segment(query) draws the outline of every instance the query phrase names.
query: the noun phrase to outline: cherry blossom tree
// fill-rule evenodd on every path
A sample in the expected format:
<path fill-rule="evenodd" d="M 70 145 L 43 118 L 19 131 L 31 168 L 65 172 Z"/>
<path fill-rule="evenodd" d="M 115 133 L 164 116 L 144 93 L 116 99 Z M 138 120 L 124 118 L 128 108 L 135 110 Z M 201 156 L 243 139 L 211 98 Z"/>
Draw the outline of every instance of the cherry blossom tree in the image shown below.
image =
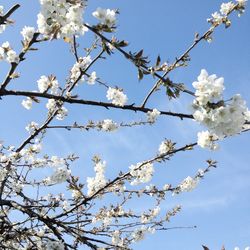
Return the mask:
<path fill-rule="evenodd" d="M 230 16 L 236 14 L 243 15 L 246 5 L 246 0 L 237 0 L 222 4 L 219 11 L 215 12 L 208 18 L 209 28 L 202 34 L 195 34 L 193 41 L 187 49 L 172 62 L 166 62 L 159 56 L 155 57 L 154 63 L 145 55 L 144 50 L 133 52 L 127 50 L 128 42 L 116 36 L 116 30 L 119 17 L 119 10 L 98 8 L 92 14 L 97 22 L 89 24 L 85 17 L 88 11 L 88 2 L 84 0 L 40 0 L 40 11 L 37 16 L 37 27 L 26 26 L 20 31 L 22 38 L 22 49 L 18 52 L 12 48 L 11 42 L 5 41 L 0 48 L 0 59 L 10 66 L 5 78 L 1 80 L 0 97 L 3 101 L 10 97 L 23 98 L 21 104 L 24 109 L 30 110 L 35 106 L 45 106 L 47 110 L 44 114 L 44 122 L 30 121 L 25 128 L 29 134 L 23 141 L 13 145 L 0 144 L 0 249 L 81 249 L 85 247 L 92 249 L 132 249 L 135 242 L 143 239 L 145 235 L 169 229 L 168 222 L 182 209 L 179 205 L 170 210 L 161 209 L 161 205 L 169 193 L 175 195 L 193 190 L 211 169 L 216 168 L 216 161 L 207 160 L 207 165 L 192 176 L 188 176 L 177 184 L 165 183 L 162 187 L 152 182 L 152 178 L 158 174 L 159 165 L 163 165 L 181 152 L 189 152 L 199 146 L 207 150 L 218 150 L 220 141 L 249 129 L 250 113 L 243 98 L 238 94 L 226 99 L 223 95 L 225 79 L 203 69 L 193 83 L 193 89 L 189 89 L 184 83 L 175 82 L 168 76 L 172 71 L 187 66 L 190 60 L 190 52 L 203 42 L 211 42 L 217 27 L 222 26 L 229 28 L 231 24 Z M 169 119 L 194 120 L 207 129 L 198 133 L 196 141 L 177 146 L 176 142 L 164 138 L 152 156 L 122 168 L 122 162 L 117 162 L 117 167 L 110 176 L 106 173 L 109 163 L 99 155 L 91 155 L 94 174 L 86 178 L 74 171 L 77 167 L 77 161 L 81 156 L 70 153 L 66 156 L 50 155 L 43 151 L 44 141 L 51 130 L 67 130 L 69 135 L 74 131 L 87 133 L 93 130 L 108 133 L 113 133 L 126 127 L 130 129 L 140 126 L 154 126 L 160 116 Z M 68 44 L 75 64 L 68 64 L 67 80 L 60 82 L 55 74 L 46 75 L 42 73 L 33 90 L 26 90 L 13 84 L 15 80 L 23 77 L 18 70 L 23 61 L 29 60 L 29 55 L 36 52 L 42 44 L 52 44 L 57 40 L 61 40 Z M 96 63 L 111 60 L 114 53 L 120 54 L 122 59 L 130 62 L 137 69 L 139 82 L 150 77 L 154 82 L 142 102 L 131 103 L 128 93 L 121 87 L 105 81 L 93 69 Z M 69 104 L 72 108 L 80 106 L 104 108 L 111 113 L 115 110 L 131 112 L 139 117 L 131 121 L 124 120 L 120 122 L 107 118 L 95 122 L 88 116 L 88 123 L 82 124 L 67 108 Z M 179 113 L 148 106 L 149 100 L 157 91 L 165 91 L 170 101 L 182 95 L 191 96 L 191 113 Z M 15 24 L 13 20 L 15 13 L 21 9 L 21 3 L 7 10 L 0 6 L 0 32 L 3 37 L 6 29 Z M 107 98 L 98 101 L 82 97 L 81 87 L 87 84 L 90 92 L 93 85 L 97 85 Z M 139 212 L 134 209 L 132 201 L 140 202 L 146 199 L 152 200 L 154 205 Z M 91 35 L 91 45 L 80 50 L 82 39 L 87 35 Z M 75 122 L 67 123 L 69 117 Z M 42 172 L 42 168 L 51 170 Z"/>

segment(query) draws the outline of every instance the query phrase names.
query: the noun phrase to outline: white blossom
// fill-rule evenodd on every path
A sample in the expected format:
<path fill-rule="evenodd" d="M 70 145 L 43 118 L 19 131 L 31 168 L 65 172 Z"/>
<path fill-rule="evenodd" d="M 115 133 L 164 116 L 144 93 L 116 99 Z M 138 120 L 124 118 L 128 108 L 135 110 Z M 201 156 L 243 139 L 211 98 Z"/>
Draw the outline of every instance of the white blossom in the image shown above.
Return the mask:
<path fill-rule="evenodd" d="M 120 248 L 123 244 L 122 239 L 121 241 L 120 234 L 121 234 L 119 230 L 115 230 L 112 234 L 112 239 L 111 241 L 113 245 L 120 246 Z"/>
<path fill-rule="evenodd" d="M 87 82 L 88 82 L 89 85 L 94 85 L 97 78 L 96 73 L 94 70 L 90 75 Z"/>
<path fill-rule="evenodd" d="M 35 32 L 35 28 L 33 27 L 28 26 L 24 26 L 24 27 L 21 32 L 22 37 L 23 35 L 24 41 L 25 41 L 29 42 L 33 37 Z"/>
<path fill-rule="evenodd" d="M 220 10 L 221 14 L 226 15 L 230 14 L 229 13 L 233 8 L 235 6 L 234 3 L 230 1 L 231 2 L 226 3 L 222 3 L 221 6 Z"/>
<path fill-rule="evenodd" d="M 6 25 L 5 24 L 1 24 L 0 27 L 0 34 L 3 33 L 6 28 Z M 3 16 L 4 14 L 4 7 L 2 6 L 0 6 L 0 16 Z"/>
<path fill-rule="evenodd" d="M 22 104 L 24 108 L 28 109 L 28 110 L 32 108 L 32 99 L 29 97 L 27 97 L 25 101 L 24 99 L 21 104 Z"/>
<path fill-rule="evenodd" d="M 201 131 L 203 132 L 198 132 L 197 136 L 198 136 L 197 144 L 201 147 L 204 148 L 208 148 L 212 150 L 214 150 L 218 149 L 218 145 L 213 142 L 219 138 L 216 135 L 212 134 L 208 131 Z"/>
<path fill-rule="evenodd" d="M 64 159 L 57 156 L 52 156 L 50 160 L 50 161 L 51 166 L 55 167 L 58 168 L 56 167 L 61 167 L 65 165 L 65 161 Z"/>
<path fill-rule="evenodd" d="M 131 176 L 135 178 L 134 179 L 131 183 L 131 185 L 137 185 L 142 183 L 146 183 L 150 181 L 152 178 L 154 172 L 154 168 L 152 163 L 137 163 L 136 165 L 132 165 L 129 167 Z"/>
<path fill-rule="evenodd" d="M 19 57 L 14 50 L 9 50 L 6 55 L 6 60 L 10 63 L 19 63 L 20 59 Z"/>
<path fill-rule="evenodd" d="M 32 121 L 32 122 L 28 124 L 25 128 L 31 135 L 37 128 L 38 130 L 38 124 L 36 122 Z"/>
<path fill-rule="evenodd" d="M 40 0 L 41 10 L 37 17 L 38 31 L 46 37 L 59 38 L 65 37 L 69 37 L 73 35 L 83 35 L 86 30 L 87 30 L 83 23 L 83 17 L 85 6 L 85 0 L 80 3 L 77 1 L 72 1 L 50 0 L 48 1 Z"/>
<path fill-rule="evenodd" d="M 224 88 L 224 78 L 219 78 L 215 75 L 211 75 L 209 76 L 206 70 L 202 70 L 198 78 L 198 81 L 194 82 L 193 85 L 196 89 L 195 96 L 196 94 L 196 98 L 193 103 L 194 113 L 193 112 L 194 119 L 200 123 L 208 128 L 208 132 L 202 132 L 198 134 L 198 144 L 202 147 L 207 147 L 214 150 L 217 146 L 211 141 L 224 138 L 226 136 L 231 136 L 241 132 L 245 126 L 245 122 L 249 120 L 249 111 L 246 105 L 246 103 L 239 94 L 235 95 L 229 101 L 224 101 L 222 95 Z"/>
<path fill-rule="evenodd" d="M 207 21 L 212 23 L 214 25 L 218 25 L 222 23 L 223 22 L 223 18 L 224 18 L 220 13 L 216 12 L 215 12 L 211 14 L 212 18 L 207 19 Z"/>
<path fill-rule="evenodd" d="M 166 141 L 162 141 L 160 145 L 158 150 L 160 155 L 168 153 L 172 148 L 171 146 L 172 144 L 168 142 L 170 141 L 165 140 Z"/>
<path fill-rule="evenodd" d="M 127 97 L 123 92 L 122 90 L 117 88 L 113 88 L 109 87 L 107 93 L 107 95 L 106 96 L 108 100 L 111 100 L 114 105 L 120 106 L 124 106 L 126 103 L 128 98 Z"/>
<path fill-rule="evenodd" d="M 106 26 L 111 27 L 115 26 L 116 20 L 116 14 L 115 10 L 106 9 L 98 8 L 97 9 L 97 10 L 91 14 L 96 18 L 100 20 L 99 21 L 103 24 L 108 25 Z"/>
<path fill-rule="evenodd" d="M 1 168 L 0 171 L 0 182 L 2 182 L 5 178 L 8 173 L 7 169 Z M 2 158 L 1 156 L 0 161 L 1 164 L 5 162 Z"/>
<path fill-rule="evenodd" d="M 155 123 L 155 122 L 159 116 L 160 115 L 160 111 L 158 111 L 155 107 L 152 111 L 148 111 L 147 114 L 147 121 L 150 123 Z"/>
<path fill-rule="evenodd" d="M 164 191 L 168 191 L 171 187 L 171 185 L 169 184 L 164 184 L 163 189 Z"/>
<path fill-rule="evenodd" d="M 200 74 L 197 79 L 199 80 L 194 82 L 193 81 L 193 86 L 196 90 L 195 94 L 196 98 L 196 99 L 199 103 L 204 105 L 208 103 L 209 101 L 211 102 L 215 99 L 221 99 L 224 88 L 224 78 L 219 78 L 214 74 L 209 76 L 206 70 L 202 69 Z"/>
<path fill-rule="evenodd" d="M 141 223 L 147 223 L 153 220 L 160 212 L 160 208 L 161 207 L 157 206 L 153 209 L 149 211 L 151 212 L 147 213 L 143 213 L 141 216 Z"/>
<path fill-rule="evenodd" d="M 5 52 L 4 48 L 0 47 L 0 60 L 4 60 L 5 58 Z"/>
<path fill-rule="evenodd" d="M 9 63 L 19 63 L 20 60 L 19 55 L 16 54 L 16 53 L 11 47 L 8 41 L 7 41 L 3 43 L 0 48 L 0 60 L 5 60 Z"/>
<path fill-rule="evenodd" d="M 183 180 L 181 184 L 179 185 L 181 192 L 185 192 L 192 191 L 198 184 L 198 180 L 196 179 L 191 178 L 193 177 L 188 176 L 187 178 Z"/>
<path fill-rule="evenodd" d="M 73 66 L 71 70 L 71 74 L 70 78 L 71 82 L 74 82 L 78 80 L 78 79 L 81 75 L 84 70 L 89 66 L 92 61 L 91 57 L 89 56 L 85 57 L 83 57 L 79 58 L 78 62 L 76 62 Z M 82 76 L 81 78 L 82 82 L 84 79 Z"/>
<path fill-rule="evenodd" d="M 37 80 L 39 92 L 43 93 L 44 92 L 48 90 L 49 88 L 50 90 L 52 95 L 53 94 L 57 94 L 59 86 L 59 84 L 55 77 L 49 77 L 42 75 L 38 81 Z"/>
<path fill-rule="evenodd" d="M 87 180 L 88 195 L 90 196 L 100 189 L 105 186 L 106 182 L 105 175 L 106 162 L 104 161 L 100 161 L 96 163 L 94 168 L 96 175 L 95 177 L 88 177 Z"/>
<path fill-rule="evenodd" d="M 45 179 L 44 182 L 47 185 L 49 185 L 61 183 L 66 181 L 69 177 L 71 173 L 71 171 L 65 167 L 58 167 L 53 174 Z"/>
<path fill-rule="evenodd" d="M 49 111 L 49 112 L 53 112 L 56 108 L 58 108 L 57 112 L 56 117 L 58 120 L 62 120 L 67 116 L 68 112 L 68 111 L 65 107 L 61 106 L 61 107 L 57 105 L 57 103 L 55 99 L 49 99 L 46 105 L 46 106 Z"/>
<path fill-rule="evenodd" d="M 73 189 L 72 192 L 72 198 L 77 199 L 81 197 L 82 197 L 82 195 L 80 191 L 75 189 Z"/>
<path fill-rule="evenodd" d="M 244 7 L 246 4 L 248 0 L 236 0 L 236 1 L 239 5 Z"/>
<path fill-rule="evenodd" d="M 45 247 L 45 250 L 64 250 L 65 248 L 65 247 L 62 241 L 52 240 L 48 240 Z"/>
<path fill-rule="evenodd" d="M 137 242 L 144 239 L 145 234 L 147 231 L 147 227 L 143 226 L 140 228 L 135 229 L 131 236 L 132 236 L 132 240 L 133 242 Z"/>
<path fill-rule="evenodd" d="M 115 131 L 118 127 L 118 125 L 116 123 L 109 119 L 106 119 L 102 121 L 101 125 L 101 129 L 105 131 Z"/>

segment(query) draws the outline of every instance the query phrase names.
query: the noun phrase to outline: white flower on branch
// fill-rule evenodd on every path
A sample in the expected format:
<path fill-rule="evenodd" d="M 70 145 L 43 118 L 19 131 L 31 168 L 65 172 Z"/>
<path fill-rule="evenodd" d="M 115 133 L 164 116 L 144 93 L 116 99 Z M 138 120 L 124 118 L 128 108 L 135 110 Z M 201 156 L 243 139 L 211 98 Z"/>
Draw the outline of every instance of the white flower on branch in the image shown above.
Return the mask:
<path fill-rule="evenodd" d="M 113 88 L 109 87 L 107 93 L 106 97 L 107 97 L 108 100 L 111 100 L 114 105 L 120 106 L 124 106 L 126 103 L 128 99 L 126 95 L 124 94 L 122 90 L 117 88 Z"/>
<path fill-rule="evenodd" d="M 4 32 L 6 28 L 6 25 L 5 24 L 1 24 L 0 27 L 0 34 Z M 0 6 L 0 16 L 3 16 L 4 14 L 4 7 L 2 6 Z"/>
<path fill-rule="evenodd" d="M 234 3 L 230 1 L 231 2 L 226 3 L 222 3 L 221 6 L 220 10 L 221 14 L 226 15 L 228 15 L 230 11 L 234 8 L 235 4 Z"/>
<path fill-rule="evenodd" d="M 193 85 L 196 89 L 196 93 L 195 91 L 196 98 L 193 103 L 194 113 L 193 112 L 194 119 L 203 125 L 207 127 L 209 131 L 198 133 L 198 144 L 202 147 L 207 147 L 214 150 L 217 146 L 211 141 L 224 138 L 226 136 L 231 136 L 241 132 L 245 126 L 245 122 L 249 120 L 249 111 L 246 105 L 246 103 L 239 94 L 233 96 L 230 100 L 226 101 L 223 100 L 222 95 L 224 88 L 224 78 L 219 78 L 215 75 L 211 75 L 209 76 L 206 70 L 202 70 L 198 78 L 198 81 L 193 83 Z"/>
<path fill-rule="evenodd" d="M 196 188 L 196 185 L 197 187 L 199 181 L 197 180 L 199 179 L 193 179 L 193 178 L 189 176 L 183 180 L 179 186 L 181 192 L 187 192 L 191 191 Z"/>
<path fill-rule="evenodd" d="M 44 181 L 45 185 L 52 185 L 64 182 L 70 177 L 71 171 L 65 167 L 60 167 L 56 168 L 55 172 L 49 177 L 47 177 Z"/>
<path fill-rule="evenodd" d="M 80 199 L 78 198 L 82 197 L 82 195 L 80 191 L 75 189 L 73 189 L 72 192 L 72 198 L 75 199 Z"/>
<path fill-rule="evenodd" d="M 45 246 L 45 250 L 64 250 L 65 248 L 65 247 L 62 241 L 52 240 L 48 240 Z"/>
<path fill-rule="evenodd" d="M 55 38 L 69 37 L 73 35 L 83 35 L 87 29 L 85 27 L 83 23 L 83 17 L 85 6 L 85 0 L 80 3 L 77 1 L 68 1 L 52 0 L 48 1 L 40 0 L 41 10 L 37 17 L 38 31 L 46 37 Z"/>
<path fill-rule="evenodd" d="M 101 129 L 107 132 L 109 132 L 117 130 L 118 126 L 116 123 L 109 119 L 106 119 L 102 121 L 101 125 Z"/>
<path fill-rule="evenodd" d="M 36 122 L 32 121 L 32 122 L 28 124 L 25 128 L 31 135 L 35 130 L 39 129 L 38 128 L 38 124 Z"/>
<path fill-rule="evenodd" d="M 209 102 L 213 102 L 213 100 L 218 99 L 222 99 L 222 94 L 224 89 L 224 78 L 219 78 L 214 74 L 209 76 L 206 70 L 202 69 L 200 74 L 197 79 L 198 81 L 193 82 L 193 86 L 196 90 L 195 94 L 196 98 L 196 99 L 199 103 L 204 105 L 208 103 Z"/>
<path fill-rule="evenodd" d="M 24 108 L 28 109 L 28 110 L 32 108 L 32 99 L 29 97 L 27 97 L 25 101 L 24 99 L 21 104 L 22 104 Z"/>
<path fill-rule="evenodd" d="M 97 8 L 97 10 L 91 14 L 96 18 L 99 19 L 101 23 L 107 25 L 108 27 L 112 27 L 115 26 L 116 20 L 116 11 L 114 10 L 107 9 Z"/>
<path fill-rule="evenodd" d="M 211 14 L 212 18 L 207 19 L 207 21 L 212 23 L 214 25 L 218 25 L 222 23 L 223 21 L 223 17 L 220 13 L 216 12 L 215 12 Z"/>
<path fill-rule="evenodd" d="M 118 246 L 122 248 L 124 245 L 123 238 L 122 240 L 120 236 L 121 232 L 119 230 L 115 230 L 112 234 L 112 244 Z"/>
<path fill-rule="evenodd" d="M 97 78 L 96 73 L 94 70 L 90 75 L 87 82 L 89 85 L 94 85 Z"/>
<path fill-rule="evenodd" d="M 80 80 L 84 81 L 84 78 L 82 77 L 82 72 L 87 68 L 92 61 L 91 57 L 89 56 L 85 56 L 87 57 L 83 57 L 79 58 L 78 62 L 76 62 L 73 66 L 71 70 L 71 74 L 70 78 L 71 82 L 77 82 L 75 81 Z M 80 77 L 82 78 L 80 79 L 79 79 Z M 94 74 L 93 77 L 94 79 Z"/>
<path fill-rule="evenodd" d="M 33 27 L 28 26 L 24 26 L 24 27 L 21 32 L 22 37 L 23 35 L 24 41 L 29 42 L 33 37 L 35 32 L 35 28 Z"/>
<path fill-rule="evenodd" d="M 5 60 L 9 63 L 14 63 L 18 64 L 20 60 L 19 56 L 16 53 L 11 47 L 8 41 L 3 43 L 0 49 L 0 60 Z"/>
<path fill-rule="evenodd" d="M 136 165 L 132 165 L 129 167 L 131 176 L 135 178 L 134 179 L 131 183 L 131 185 L 137 185 L 142 183 L 146 183 L 150 181 L 152 178 L 154 172 L 154 168 L 152 163 L 137 163 Z"/>
<path fill-rule="evenodd" d="M 168 152 L 173 150 L 174 148 L 174 143 L 173 143 L 169 140 L 166 140 L 162 141 L 160 145 L 158 150 L 160 155 L 168 153 Z"/>
<path fill-rule="evenodd" d="M 159 112 L 155 107 L 152 111 L 148 111 L 147 114 L 147 121 L 152 124 L 155 123 L 160 114 L 160 110 Z"/>
<path fill-rule="evenodd" d="M 145 235 L 148 230 L 147 231 L 147 227 L 143 226 L 142 227 L 135 229 L 133 233 L 131 234 L 132 240 L 132 242 L 137 242 L 141 240 L 143 240 Z"/>
<path fill-rule="evenodd" d="M 9 50 L 6 54 L 6 58 L 7 62 L 12 63 L 19 63 L 20 60 L 19 57 L 14 50 Z"/>
<path fill-rule="evenodd" d="M 149 211 L 151 212 L 147 213 L 146 212 L 141 215 L 141 223 L 147 223 L 152 221 L 160 212 L 160 208 L 161 207 L 157 206 L 153 209 Z"/>
<path fill-rule="evenodd" d="M 208 131 L 201 131 L 203 132 L 198 132 L 197 137 L 198 135 L 198 139 L 197 141 L 198 145 L 203 148 L 208 148 L 212 150 L 214 150 L 218 149 L 218 144 L 216 144 L 213 142 L 219 138 L 214 134 L 212 134 Z"/>
<path fill-rule="evenodd" d="M 57 156 L 52 156 L 50 160 L 50 162 L 51 166 L 56 167 L 61 167 L 65 165 L 65 161 L 64 158 L 61 158 Z"/>
<path fill-rule="evenodd" d="M 2 168 L 1 167 L 0 174 L 0 182 L 2 182 L 5 178 L 8 173 L 8 171 L 6 169 Z M 2 164 L 4 161 L 3 162 L 2 157 L 0 157 L 0 163 Z"/>
<path fill-rule="evenodd" d="M 95 163 L 95 167 L 94 168 L 96 175 L 95 177 L 88 177 L 87 179 L 88 195 L 90 196 L 100 189 L 104 187 L 107 182 L 105 178 L 105 174 L 106 162 L 104 161 L 99 161 Z"/>
<path fill-rule="evenodd" d="M 244 7 L 246 4 L 248 0 L 236 0 L 236 1 L 240 6 Z"/>
<path fill-rule="evenodd" d="M 46 106 L 50 113 L 51 112 L 55 111 L 55 109 L 59 109 L 57 111 L 56 117 L 58 120 L 62 120 L 67 116 L 68 112 L 68 110 L 64 107 L 58 104 L 57 105 L 57 101 L 53 99 L 49 99 L 46 105 Z"/>
<path fill-rule="evenodd" d="M 43 93 L 44 92 L 48 90 L 49 88 L 50 90 L 52 95 L 53 94 L 57 94 L 58 92 L 59 84 L 55 77 L 52 76 L 48 77 L 43 75 L 43 77 L 42 75 L 38 81 L 37 80 L 39 92 Z"/>

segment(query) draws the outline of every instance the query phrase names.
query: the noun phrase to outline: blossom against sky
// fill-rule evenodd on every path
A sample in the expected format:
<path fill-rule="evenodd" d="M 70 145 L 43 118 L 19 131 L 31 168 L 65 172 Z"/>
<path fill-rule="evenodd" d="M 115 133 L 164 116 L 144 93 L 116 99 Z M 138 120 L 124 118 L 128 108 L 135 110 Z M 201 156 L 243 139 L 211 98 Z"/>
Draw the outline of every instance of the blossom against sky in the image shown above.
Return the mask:
<path fill-rule="evenodd" d="M 190 226 L 197 225 L 197 229 L 173 230 L 149 236 L 146 240 L 134 245 L 135 249 L 200 249 L 202 244 L 208 245 L 212 249 L 219 249 L 223 243 L 229 250 L 238 245 L 241 249 L 250 244 L 249 209 L 249 178 L 250 174 L 249 163 L 249 133 L 220 142 L 220 150 L 214 152 L 198 149 L 190 154 L 178 154 L 173 161 L 166 163 L 167 172 L 153 182 L 161 183 L 165 178 L 177 183 L 204 165 L 205 159 L 212 158 L 218 160 L 218 168 L 208 174 L 193 192 L 169 198 L 164 205 L 166 210 L 177 204 L 183 204 L 183 211 L 173 219 L 169 226 Z M 196 0 L 186 1 L 132 1 L 89 1 L 84 20 L 91 23 L 96 19 L 90 15 L 97 7 L 108 8 L 119 8 L 117 37 L 130 41 L 129 49 L 135 51 L 143 48 L 152 61 L 160 54 L 166 61 L 172 61 L 186 49 L 193 40 L 195 31 L 201 33 L 209 27 L 206 20 L 214 11 L 218 10 L 222 1 L 201 1 Z M 83 156 L 79 163 L 88 166 L 85 175 L 92 176 L 94 171 L 90 169 L 90 155 L 98 153 L 107 161 L 106 171 L 110 174 L 117 165 L 128 166 L 136 163 L 155 152 L 164 138 L 170 138 L 182 145 L 196 140 L 196 134 L 203 128 L 193 122 L 170 119 L 164 119 L 160 117 L 155 126 L 142 127 L 132 131 L 127 128 L 112 134 L 90 132 L 89 134 L 68 133 L 64 131 L 51 132 L 45 150 L 57 154 L 67 154 L 69 150 Z M 191 53 L 191 61 L 188 67 L 178 69 L 169 76 L 177 82 L 185 82 L 190 89 L 203 67 L 210 72 L 224 77 L 226 89 L 224 94 L 228 99 L 239 92 L 250 105 L 249 88 L 250 75 L 249 70 L 250 65 L 249 28 L 250 16 L 248 9 L 240 19 L 235 15 L 232 19 L 232 26 L 226 30 L 221 27 L 215 33 L 212 43 L 203 43 Z M 68 45 L 62 42 L 53 41 L 48 45 L 41 45 L 38 51 L 28 55 L 20 70 L 23 77 L 15 82 L 15 86 L 33 89 L 42 75 L 56 74 L 59 82 L 64 80 L 73 61 L 68 52 Z M 120 54 L 115 54 L 111 60 L 97 64 L 95 70 L 98 76 L 122 86 L 130 103 L 139 98 L 143 98 L 153 84 L 151 78 L 146 78 L 144 82 L 138 83 L 135 69 Z M 41 113 L 46 111 L 36 106 L 29 112 L 21 106 L 22 99 L 8 99 L 0 108 L 3 119 L 0 137 L 9 143 L 16 144 L 22 140 L 25 132 L 24 128 L 29 120 L 41 120 Z M 36 26 L 36 16 L 40 8 L 37 1 L 26 1 L 13 17 L 16 21 L 15 25 L 6 30 L 6 35 L 1 37 L 1 44 L 8 40 L 17 51 L 20 46 L 21 31 L 24 26 Z M 83 119 L 94 119 L 133 120 L 135 116 L 128 113 L 111 112 L 101 109 L 91 109 L 81 108 L 74 110 L 69 104 L 66 108 Z M 189 106 L 193 99 L 184 95 L 180 100 L 170 102 L 164 94 L 159 92 L 148 102 L 152 108 L 157 107 L 183 112 L 190 112 Z M 106 92 L 101 92 L 94 86 L 93 90 L 82 93 L 89 98 L 106 98 Z M 124 104 L 124 96 L 118 94 L 118 103 Z M 134 205 L 139 211 L 144 204 L 134 202 Z M 83 39 L 83 43 L 88 43 L 88 33 Z M 16 2 L 8 1 L 6 9 Z M 15 59 L 15 55 L 10 53 L 10 58 Z M 116 95 L 112 94 L 110 98 L 114 100 Z"/>

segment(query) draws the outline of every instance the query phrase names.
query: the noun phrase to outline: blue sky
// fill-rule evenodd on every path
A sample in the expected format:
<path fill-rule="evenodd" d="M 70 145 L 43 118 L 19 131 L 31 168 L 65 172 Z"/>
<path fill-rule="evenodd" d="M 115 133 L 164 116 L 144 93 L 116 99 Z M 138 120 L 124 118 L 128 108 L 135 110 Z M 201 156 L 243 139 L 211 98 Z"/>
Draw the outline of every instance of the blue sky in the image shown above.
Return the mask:
<path fill-rule="evenodd" d="M 218 160 L 218 168 L 210 172 L 195 191 L 168 198 L 161 208 L 167 210 L 177 204 L 182 204 L 184 210 L 172 220 L 169 226 L 190 226 L 197 225 L 196 229 L 173 230 L 158 233 L 135 245 L 134 249 L 200 250 L 202 244 L 209 246 L 212 250 L 219 249 L 224 244 L 228 250 L 238 246 L 242 249 L 250 244 L 250 196 L 249 192 L 250 184 L 250 150 L 248 145 L 250 137 L 249 133 L 227 139 L 220 143 L 221 148 L 217 153 L 197 148 L 194 152 L 181 153 L 165 164 L 161 165 L 153 181 L 158 184 L 166 182 L 178 183 L 188 175 L 194 175 L 198 169 L 206 166 L 205 161 L 210 158 Z M 222 1 L 198 0 L 180 1 L 171 1 L 161 0 L 153 1 L 112 0 L 101 1 L 91 0 L 86 10 L 85 21 L 93 25 L 95 21 L 91 14 L 97 7 L 110 8 L 119 8 L 117 38 L 129 41 L 128 50 L 138 51 L 142 48 L 153 62 L 159 53 L 162 59 L 171 62 L 191 44 L 195 32 L 203 33 L 209 27 L 206 20 L 213 12 L 218 10 Z M 195 141 L 197 132 L 203 129 L 194 122 L 170 117 L 160 117 L 156 125 L 137 128 L 125 128 L 113 134 L 92 131 L 86 132 L 49 131 L 44 146 L 46 152 L 62 156 L 75 151 L 81 158 L 78 163 L 83 176 L 93 175 L 91 157 L 97 153 L 107 161 L 109 175 L 120 169 L 147 158 L 155 154 L 161 141 L 165 138 L 173 139 L 179 146 Z M 169 75 L 175 82 L 184 82 L 190 88 L 202 68 L 225 78 L 225 97 L 230 98 L 233 94 L 240 93 L 250 106 L 249 84 L 250 80 L 250 38 L 249 34 L 250 14 L 247 8 L 245 15 L 239 18 L 234 14 L 231 19 L 233 25 L 227 30 L 221 27 L 216 30 L 212 44 L 204 42 L 191 52 L 191 61 L 188 67 L 178 69 Z M 29 53 L 19 69 L 22 77 L 11 84 L 10 89 L 36 89 L 36 82 L 41 75 L 56 74 L 60 83 L 64 81 L 74 61 L 67 44 L 60 41 L 54 41 L 46 44 L 37 45 L 39 51 Z M 93 68 L 102 79 L 114 85 L 122 86 L 127 94 L 131 103 L 135 102 L 139 104 L 154 83 L 152 78 L 148 77 L 138 84 L 135 68 L 119 54 L 115 54 L 104 62 L 97 63 Z M 24 126 L 31 121 L 43 121 L 46 110 L 44 105 L 37 105 L 29 112 L 20 105 L 22 98 L 5 97 L 0 106 L 1 122 L 0 138 L 8 144 L 18 145 L 27 135 Z M 21 2 L 22 7 L 13 16 L 17 23 L 0 36 L 0 42 L 9 41 L 17 51 L 21 46 L 20 42 L 21 38 L 20 31 L 24 25 L 36 26 L 36 16 L 39 10 L 38 0 Z M 74 106 L 67 106 L 70 114 L 65 123 L 69 123 L 76 120 L 83 123 L 90 119 L 97 120 L 111 118 L 117 121 L 129 121 L 140 119 L 144 115 L 99 108 Z M 149 107 L 188 113 L 192 98 L 184 94 L 179 100 L 169 101 L 162 91 L 154 95 L 149 102 Z M 80 86 L 80 94 L 83 98 L 96 100 L 101 99 L 105 101 L 105 90 L 97 86 Z M 90 32 L 79 40 L 82 47 L 89 46 L 92 36 Z M 5 75 L 8 65 L 1 63 L 1 78 Z M 7 9 L 16 2 L 11 0 L 4 4 Z M 135 200 L 134 205 L 139 211 L 143 205 Z"/>

